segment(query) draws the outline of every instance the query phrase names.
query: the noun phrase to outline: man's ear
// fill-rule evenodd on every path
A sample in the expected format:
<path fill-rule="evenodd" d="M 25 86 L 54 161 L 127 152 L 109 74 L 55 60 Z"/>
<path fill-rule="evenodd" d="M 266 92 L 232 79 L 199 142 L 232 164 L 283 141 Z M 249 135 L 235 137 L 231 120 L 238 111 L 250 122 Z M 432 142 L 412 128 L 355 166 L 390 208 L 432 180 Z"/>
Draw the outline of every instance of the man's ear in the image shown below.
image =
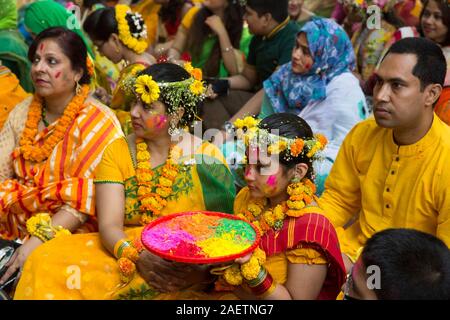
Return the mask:
<path fill-rule="evenodd" d="M 263 14 L 264 21 L 263 19 L 264 26 L 268 25 L 273 19 L 272 15 L 270 14 L 272 13 L 267 13 Z"/>
<path fill-rule="evenodd" d="M 429 84 L 425 90 L 426 92 L 425 101 L 425 105 L 428 106 L 433 106 L 435 103 L 439 98 L 442 91 L 442 86 L 439 84 Z"/>

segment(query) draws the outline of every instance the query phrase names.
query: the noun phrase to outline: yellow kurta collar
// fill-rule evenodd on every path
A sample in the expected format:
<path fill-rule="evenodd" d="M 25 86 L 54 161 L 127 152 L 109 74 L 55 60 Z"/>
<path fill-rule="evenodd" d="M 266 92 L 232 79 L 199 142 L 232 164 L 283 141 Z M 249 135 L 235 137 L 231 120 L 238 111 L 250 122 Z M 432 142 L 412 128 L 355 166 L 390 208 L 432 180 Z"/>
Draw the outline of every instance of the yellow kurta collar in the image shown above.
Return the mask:
<path fill-rule="evenodd" d="M 288 24 L 290 20 L 288 16 L 284 21 L 274 28 L 268 35 L 263 37 L 264 40 L 270 39 L 271 38 L 277 33 L 281 30 Z"/>
<path fill-rule="evenodd" d="M 392 150 L 392 153 L 405 156 L 411 156 L 418 155 L 424 152 L 428 148 L 438 143 L 441 137 L 442 127 L 442 122 L 435 113 L 433 117 L 433 122 L 431 127 L 424 137 L 417 142 L 413 144 L 409 145 L 399 146 L 394 142 L 393 130 L 391 129 L 388 135 L 388 145 L 390 150 Z"/>

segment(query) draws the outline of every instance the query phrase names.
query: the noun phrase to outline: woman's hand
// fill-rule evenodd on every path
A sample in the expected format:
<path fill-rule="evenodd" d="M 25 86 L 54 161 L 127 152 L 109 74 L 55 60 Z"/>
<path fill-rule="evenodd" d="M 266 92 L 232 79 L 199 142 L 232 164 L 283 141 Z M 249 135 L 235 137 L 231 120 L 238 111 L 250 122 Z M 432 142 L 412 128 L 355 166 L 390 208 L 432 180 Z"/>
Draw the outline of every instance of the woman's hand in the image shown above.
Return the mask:
<path fill-rule="evenodd" d="M 173 292 L 182 290 L 194 285 L 204 283 L 210 276 L 208 271 L 200 267 L 177 263 L 165 260 L 147 251 L 143 251 L 141 254 L 139 259 L 136 264 L 138 271 L 145 281 L 156 289 L 161 292 Z"/>
<path fill-rule="evenodd" d="M 205 24 L 209 26 L 214 33 L 218 36 L 227 32 L 225 27 L 221 19 L 218 15 L 211 15 L 213 16 L 209 16 L 205 21 Z"/>
<path fill-rule="evenodd" d="M 243 264 L 249 261 L 252 256 L 253 252 L 252 252 L 240 258 L 236 259 L 235 258 L 235 262 L 242 265 Z"/>
<path fill-rule="evenodd" d="M 8 280 L 16 271 L 22 269 L 25 262 L 28 257 L 37 247 L 43 243 L 41 240 L 35 237 L 31 237 L 31 238 L 18 248 L 16 250 L 11 258 L 6 265 L 7 269 L 6 271 L 0 280 L 0 284 L 2 284 Z"/>

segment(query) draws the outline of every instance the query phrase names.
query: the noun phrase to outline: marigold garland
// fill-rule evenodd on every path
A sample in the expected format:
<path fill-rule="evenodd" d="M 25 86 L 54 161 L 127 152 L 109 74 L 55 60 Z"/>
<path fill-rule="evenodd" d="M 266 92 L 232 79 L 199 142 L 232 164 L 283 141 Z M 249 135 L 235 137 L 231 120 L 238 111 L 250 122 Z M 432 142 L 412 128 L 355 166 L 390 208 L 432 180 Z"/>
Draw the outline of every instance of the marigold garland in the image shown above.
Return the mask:
<path fill-rule="evenodd" d="M 137 165 L 136 174 L 138 185 L 138 196 L 141 203 L 140 209 L 144 214 L 141 218 L 141 223 L 145 225 L 152 221 L 156 216 L 160 215 L 162 210 L 167 204 L 166 198 L 168 198 L 172 192 L 172 187 L 175 180 L 178 175 L 178 170 L 179 170 L 177 162 L 182 153 L 181 147 L 175 146 L 171 147 L 168 158 L 162 169 L 162 173 L 158 180 L 158 182 L 155 187 L 152 181 L 154 176 L 150 163 L 151 156 L 147 149 L 147 145 L 144 140 L 140 138 L 136 140 L 137 160 Z"/>
<path fill-rule="evenodd" d="M 94 76 L 94 66 L 92 62 L 90 57 L 88 56 L 87 55 L 86 61 L 86 65 L 89 76 Z"/>
<path fill-rule="evenodd" d="M 68 128 L 83 107 L 89 91 L 89 87 L 87 85 L 83 85 L 79 94 L 75 95 L 71 101 L 66 107 L 63 114 L 56 125 L 53 133 L 47 137 L 43 145 L 35 144 L 34 140 L 38 132 L 38 126 L 42 113 L 42 98 L 37 95 L 36 94 L 29 108 L 28 116 L 22 136 L 19 143 L 19 151 L 26 160 L 41 162 L 47 159 L 56 146 L 56 144 L 62 140 Z"/>

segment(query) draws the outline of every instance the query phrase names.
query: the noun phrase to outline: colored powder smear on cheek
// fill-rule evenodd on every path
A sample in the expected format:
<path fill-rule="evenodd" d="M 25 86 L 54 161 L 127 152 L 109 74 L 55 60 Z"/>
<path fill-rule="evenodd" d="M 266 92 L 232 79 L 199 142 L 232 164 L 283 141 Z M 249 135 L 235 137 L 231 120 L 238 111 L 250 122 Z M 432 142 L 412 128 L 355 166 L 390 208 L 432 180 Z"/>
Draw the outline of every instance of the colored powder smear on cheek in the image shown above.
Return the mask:
<path fill-rule="evenodd" d="M 61 73 L 61 71 L 59 71 L 55 74 L 55 78 L 58 79 L 60 77 Z"/>
<path fill-rule="evenodd" d="M 146 126 L 150 129 L 160 129 L 164 127 L 164 126 L 167 122 L 168 121 L 167 116 L 163 115 L 156 115 L 158 116 L 153 116 L 148 118 L 146 121 Z"/>
<path fill-rule="evenodd" d="M 256 238 L 256 233 L 252 227 L 244 221 L 225 218 L 218 216 L 195 213 L 196 214 L 183 215 L 175 217 L 164 222 L 146 231 L 143 235 L 143 241 L 158 251 L 178 256 L 193 258 L 213 258 L 231 255 L 239 253 L 252 246 Z"/>
<path fill-rule="evenodd" d="M 269 176 L 266 182 L 266 183 L 269 187 L 273 187 L 272 188 L 276 186 L 277 180 L 276 176 L 274 175 L 270 175 L 272 176 Z"/>

